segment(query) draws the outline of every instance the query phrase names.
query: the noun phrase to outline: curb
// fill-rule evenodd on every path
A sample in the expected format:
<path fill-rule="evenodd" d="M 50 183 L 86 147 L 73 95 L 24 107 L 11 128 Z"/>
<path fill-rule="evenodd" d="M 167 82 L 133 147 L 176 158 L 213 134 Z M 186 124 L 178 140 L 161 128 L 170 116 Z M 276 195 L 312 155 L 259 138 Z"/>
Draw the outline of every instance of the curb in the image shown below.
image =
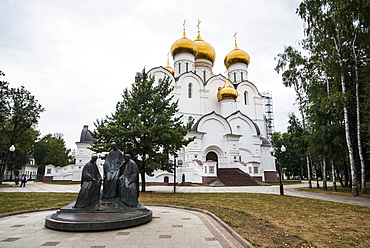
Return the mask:
<path fill-rule="evenodd" d="M 241 236 L 225 223 L 215 215 L 212 213 L 205 210 L 194 208 L 178 206 L 171 205 L 157 204 L 145 204 L 145 206 L 152 206 L 165 207 L 174 208 L 192 211 L 196 211 L 207 215 L 213 219 L 219 224 L 236 240 L 244 247 L 247 248 L 253 248 L 255 247 L 251 244 Z"/>

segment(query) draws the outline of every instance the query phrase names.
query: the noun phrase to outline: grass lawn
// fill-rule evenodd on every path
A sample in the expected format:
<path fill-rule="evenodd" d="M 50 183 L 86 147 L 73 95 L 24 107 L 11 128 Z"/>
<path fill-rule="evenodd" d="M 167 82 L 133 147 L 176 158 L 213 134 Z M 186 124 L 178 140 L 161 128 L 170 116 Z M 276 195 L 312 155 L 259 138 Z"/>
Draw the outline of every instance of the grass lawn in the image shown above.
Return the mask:
<path fill-rule="evenodd" d="M 308 191 L 313 192 L 324 193 L 340 195 L 345 196 L 352 196 L 352 188 L 350 187 L 342 187 L 338 182 L 337 185 L 337 191 L 335 192 L 333 191 L 333 187 L 328 187 L 328 190 L 324 190 L 322 187 L 322 181 L 320 181 L 319 186 L 320 184 L 320 188 L 317 188 L 316 185 L 316 181 L 314 182 L 312 182 L 312 189 L 308 188 L 299 188 L 298 190 Z M 360 186 L 358 186 L 359 197 L 367 198 L 370 199 L 370 182 L 367 182 L 366 185 L 366 189 L 367 193 L 362 195 Z"/>
<path fill-rule="evenodd" d="M 207 210 L 215 214 L 247 240 L 257 247 L 365 247 L 370 246 L 370 227 L 369 222 L 370 208 L 287 196 L 259 194 L 234 193 L 206 194 L 171 194 L 141 193 L 139 200 L 145 204 L 162 204 L 183 206 Z M 78 195 L 74 193 L 0 193 L 0 213 L 6 213 L 32 209 L 36 209 L 65 206 L 75 201 Z"/>

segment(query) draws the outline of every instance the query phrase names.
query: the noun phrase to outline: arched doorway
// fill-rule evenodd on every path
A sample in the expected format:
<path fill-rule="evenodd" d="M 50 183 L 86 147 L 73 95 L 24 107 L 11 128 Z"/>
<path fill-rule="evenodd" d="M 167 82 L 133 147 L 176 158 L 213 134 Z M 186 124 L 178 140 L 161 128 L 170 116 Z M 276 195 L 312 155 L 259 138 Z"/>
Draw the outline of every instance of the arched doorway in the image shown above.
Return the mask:
<path fill-rule="evenodd" d="M 211 160 L 216 162 L 216 171 L 218 175 L 218 157 L 216 153 L 214 152 L 208 152 L 206 156 L 206 161 Z"/>

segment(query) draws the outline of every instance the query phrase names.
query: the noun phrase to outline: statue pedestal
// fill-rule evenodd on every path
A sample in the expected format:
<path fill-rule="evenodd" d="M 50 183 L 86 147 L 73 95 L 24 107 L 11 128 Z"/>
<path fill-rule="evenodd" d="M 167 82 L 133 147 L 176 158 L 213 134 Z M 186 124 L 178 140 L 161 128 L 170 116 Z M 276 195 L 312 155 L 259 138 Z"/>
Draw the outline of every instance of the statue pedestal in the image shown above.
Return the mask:
<path fill-rule="evenodd" d="M 77 208 L 73 208 L 74 203 L 62 208 L 57 212 L 46 217 L 45 222 L 45 226 L 51 229 L 63 231 L 98 231 L 120 229 L 141 225 L 151 221 L 152 217 L 152 211 L 140 204 L 140 208 L 117 208 L 117 204 L 110 202 L 107 204 L 97 204 L 88 209 Z"/>

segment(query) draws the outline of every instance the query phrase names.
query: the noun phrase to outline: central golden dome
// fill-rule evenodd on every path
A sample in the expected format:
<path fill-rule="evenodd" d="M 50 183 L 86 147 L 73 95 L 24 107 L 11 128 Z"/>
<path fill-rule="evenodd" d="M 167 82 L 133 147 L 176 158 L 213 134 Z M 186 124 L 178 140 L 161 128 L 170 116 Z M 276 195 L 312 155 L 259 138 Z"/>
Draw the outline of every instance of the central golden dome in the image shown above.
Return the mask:
<path fill-rule="evenodd" d="M 213 47 L 207 42 L 205 42 L 202 38 L 200 34 L 200 32 L 198 29 L 198 34 L 195 40 L 195 42 L 198 48 L 198 54 L 196 55 L 196 59 L 205 59 L 211 61 L 213 64 L 215 60 L 215 51 Z"/>
<path fill-rule="evenodd" d="M 250 57 L 249 54 L 242 50 L 238 48 L 236 40 L 235 41 L 234 50 L 233 50 L 227 54 L 224 60 L 224 64 L 226 68 L 227 68 L 233 64 L 239 63 L 243 63 L 247 65 L 249 65 L 250 61 Z"/>
<path fill-rule="evenodd" d="M 195 56 L 198 54 L 198 48 L 195 42 L 187 38 L 186 35 L 185 29 L 184 27 L 183 33 L 183 37 L 174 42 L 171 48 L 171 54 L 173 57 L 178 54 L 183 53 L 189 53 Z"/>
<path fill-rule="evenodd" d="M 231 85 L 228 79 L 226 79 L 224 86 L 219 88 L 218 91 L 217 95 L 218 101 L 221 101 L 227 99 L 231 99 L 236 100 L 236 99 L 238 96 L 238 94 L 234 87 Z"/>

